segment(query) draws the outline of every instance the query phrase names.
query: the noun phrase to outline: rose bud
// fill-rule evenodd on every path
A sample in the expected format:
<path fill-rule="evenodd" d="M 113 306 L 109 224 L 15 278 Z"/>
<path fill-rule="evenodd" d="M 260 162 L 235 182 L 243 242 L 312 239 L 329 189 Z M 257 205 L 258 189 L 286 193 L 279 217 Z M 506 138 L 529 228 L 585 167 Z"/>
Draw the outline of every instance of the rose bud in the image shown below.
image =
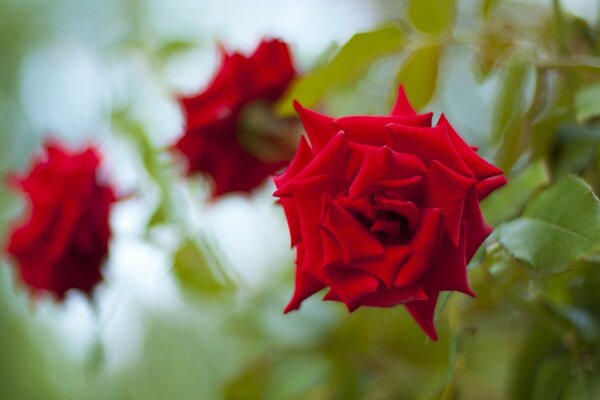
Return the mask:
<path fill-rule="evenodd" d="M 109 211 L 116 198 L 112 189 L 100 183 L 98 178 L 99 156 L 93 147 L 78 153 L 72 152 L 55 143 L 46 143 L 43 153 L 35 161 L 30 171 L 23 177 L 11 177 L 11 184 L 28 197 L 28 212 L 10 234 L 6 251 L 15 259 L 20 280 L 36 295 L 46 291 L 62 301 L 68 289 L 76 289 L 90 295 L 94 287 L 102 280 L 101 267 L 108 253 L 108 244 L 111 234 L 109 224 Z"/>
<path fill-rule="evenodd" d="M 473 295 L 468 283 L 466 265 L 492 229 L 482 219 L 479 201 L 506 182 L 502 172 L 477 155 L 473 148 L 466 144 L 443 116 L 432 127 L 432 114 L 416 114 L 400 87 L 398 99 L 389 116 L 353 116 L 334 118 L 295 105 L 308 137 L 302 137 L 297 153 L 284 173 L 274 178 L 278 189 L 275 193 L 283 207 L 288 222 L 292 244 L 296 249 L 295 292 L 285 312 L 298 309 L 303 300 L 324 288 L 328 288 L 324 299 L 343 302 L 350 312 L 361 306 L 388 307 L 403 304 L 423 330 L 433 339 L 437 338 L 433 320 L 437 299 L 441 291 L 455 291 Z"/>
<path fill-rule="evenodd" d="M 179 99 L 185 113 L 185 125 L 183 135 L 174 146 L 185 158 L 188 175 L 199 172 L 209 175 L 213 183 L 212 198 L 234 191 L 249 192 L 260 184 L 268 177 L 286 165 L 293 155 L 297 140 L 295 119 L 275 118 L 272 105 L 284 92 L 296 74 L 287 44 L 279 40 L 268 40 L 261 43 L 249 57 L 236 52 L 230 54 L 223 50 L 220 69 L 204 91 L 193 96 Z"/>

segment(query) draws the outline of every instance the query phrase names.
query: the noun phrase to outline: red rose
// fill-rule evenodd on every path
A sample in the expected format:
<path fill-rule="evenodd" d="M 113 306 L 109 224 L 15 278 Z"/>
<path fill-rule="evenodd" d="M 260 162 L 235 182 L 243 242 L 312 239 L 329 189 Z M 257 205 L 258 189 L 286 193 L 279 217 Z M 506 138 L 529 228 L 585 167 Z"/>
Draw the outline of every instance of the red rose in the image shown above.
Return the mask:
<path fill-rule="evenodd" d="M 256 153 L 250 152 L 244 142 L 256 139 L 243 137 L 257 132 L 247 132 L 241 122 L 244 110 L 256 104 L 261 112 L 281 96 L 295 75 L 288 47 L 284 42 L 278 40 L 262 41 L 250 58 L 238 53 L 227 54 L 223 51 L 220 69 L 206 90 L 192 97 L 180 99 L 186 117 L 184 134 L 174 146 L 187 158 L 188 173 L 203 172 L 211 176 L 214 184 L 213 196 L 235 191 L 247 192 L 259 185 L 265 178 L 285 166 L 290 157 L 289 151 L 276 150 L 268 159 L 257 157 Z"/>
<path fill-rule="evenodd" d="M 402 303 L 426 333 L 433 339 L 437 337 L 433 321 L 436 302 L 440 291 L 457 291 L 472 295 L 467 280 L 466 264 L 492 229 L 482 219 L 478 201 L 506 182 L 502 171 L 486 162 L 465 143 L 442 115 L 436 126 L 431 125 L 432 114 L 416 115 L 401 88 L 397 102 L 389 116 L 351 116 L 334 119 L 294 104 L 307 133 L 308 141 L 303 137 L 296 155 L 285 172 L 274 179 L 278 189 L 275 194 L 279 197 L 288 221 L 292 244 L 297 250 L 295 292 L 285 312 L 298 309 L 303 300 L 325 287 L 329 289 L 324 299 L 344 302 L 350 312 L 362 306 L 389 307 Z"/>
<path fill-rule="evenodd" d="M 110 237 L 109 216 L 110 207 L 116 199 L 112 189 L 99 183 L 97 177 L 99 158 L 97 152 L 91 148 L 79 153 L 74 153 L 67 151 L 56 144 L 47 144 L 43 155 L 36 160 L 31 170 L 26 176 L 14 179 L 13 183 L 29 198 L 29 211 L 26 220 L 11 232 L 7 250 L 18 262 L 19 274 L 23 282 L 28 285 L 34 294 L 44 291 L 54 294 L 57 298 L 62 300 L 69 289 L 78 289 L 88 294 L 102 278 L 100 268 L 108 252 L 108 242 Z"/>

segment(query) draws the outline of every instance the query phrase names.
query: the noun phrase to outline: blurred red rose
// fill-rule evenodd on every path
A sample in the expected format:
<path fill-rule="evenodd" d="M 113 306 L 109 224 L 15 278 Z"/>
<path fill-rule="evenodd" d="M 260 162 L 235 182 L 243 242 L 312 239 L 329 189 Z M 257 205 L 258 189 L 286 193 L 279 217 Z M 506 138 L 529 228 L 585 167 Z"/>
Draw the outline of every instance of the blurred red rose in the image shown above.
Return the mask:
<path fill-rule="evenodd" d="M 174 147 L 187 159 L 187 173 L 203 172 L 211 176 L 213 183 L 213 197 L 234 191 L 248 192 L 257 186 L 267 177 L 286 165 L 292 154 L 271 141 L 269 134 L 284 135 L 288 132 L 279 132 L 283 128 L 271 112 L 271 104 L 283 94 L 295 73 L 287 43 L 277 40 L 268 40 L 261 43 L 251 56 L 247 57 L 237 52 L 230 54 L 223 51 L 220 69 L 204 91 L 194 96 L 180 99 L 185 115 L 185 131 Z M 269 152 L 263 158 L 264 149 Z"/>
<path fill-rule="evenodd" d="M 335 119 L 309 110 L 295 104 L 308 136 L 308 141 L 303 137 L 296 155 L 285 172 L 274 179 L 278 189 L 274 194 L 279 197 L 287 218 L 292 242 L 297 251 L 295 292 L 285 312 L 298 309 L 303 300 L 325 287 L 330 288 L 323 299 L 344 302 L 350 312 L 361 306 L 389 307 L 402 303 L 430 338 L 437 339 L 433 317 L 438 296 L 440 291 L 457 291 L 472 295 L 467 280 L 466 264 L 492 229 L 482 219 L 478 202 L 506 181 L 501 171 L 478 156 L 472 148 L 464 142 L 443 116 L 432 126 L 432 114 L 416 115 L 401 88 L 397 102 L 389 116 L 349 116 Z"/>
<path fill-rule="evenodd" d="M 16 260 L 20 277 L 33 293 L 48 292 L 62 300 L 69 289 L 78 289 L 87 294 L 102 280 L 101 265 L 107 255 L 110 235 L 109 220 L 110 207 L 116 199 L 112 189 L 99 183 L 97 176 L 99 158 L 95 149 L 90 148 L 80 153 L 73 153 L 54 143 L 46 144 L 44 154 L 37 158 L 31 170 L 26 176 L 13 178 L 12 183 L 29 198 L 29 209 L 27 217 L 11 232 L 7 250 Z"/>

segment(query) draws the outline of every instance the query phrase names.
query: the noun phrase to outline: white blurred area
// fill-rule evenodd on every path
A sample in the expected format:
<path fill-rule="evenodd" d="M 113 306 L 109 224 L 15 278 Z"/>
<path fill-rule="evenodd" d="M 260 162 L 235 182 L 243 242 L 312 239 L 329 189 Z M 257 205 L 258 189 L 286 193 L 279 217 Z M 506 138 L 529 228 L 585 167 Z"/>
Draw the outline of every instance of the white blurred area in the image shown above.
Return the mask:
<path fill-rule="evenodd" d="M 111 113 L 120 107 L 127 107 L 144 126 L 156 147 L 168 146 L 180 133 L 182 116 L 173 98 L 175 93 L 190 93 L 200 89 L 212 75 L 217 61 L 217 40 L 228 48 L 250 52 L 263 36 L 280 37 L 290 42 L 297 61 L 310 62 L 334 43 L 342 44 L 355 32 L 370 29 L 392 15 L 381 15 L 383 9 L 379 2 L 366 0 L 336 1 L 284 1 L 266 0 L 244 1 L 142 0 L 130 1 L 113 0 L 84 2 L 67 0 L 55 3 L 47 28 L 52 33 L 26 57 L 19 89 L 25 110 L 36 134 L 56 136 L 77 147 L 96 142 L 105 151 L 104 170 L 122 193 L 141 192 L 115 206 L 112 215 L 113 238 L 110 259 L 105 270 L 106 281 L 98 287 L 91 302 L 79 293 L 69 292 L 65 303 L 57 304 L 46 298 L 35 307 L 35 316 L 53 328 L 70 354 L 83 362 L 100 340 L 104 353 L 105 364 L 110 370 L 132 365 L 139 352 L 144 332 L 143 312 L 161 310 L 184 314 L 185 302 L 171 274 L 171 254 L 178 242 L 169 231 L 159 231 L 149 242 L 144 235 L 144 226 L 155 205 L 155 193 L 138 185 L 144 179 L 138 158 L 122 139 L 115 139 L 110 123 Z M 205 234 L 222 253 L 241 283 L 240 290 L 257 291 L 276 269 L 291 267 L 293 255 L 289 247 L 288 231 L 282 213 L 273 203 L 271 182 L 267 182 L 252 197 L 232 195 L 204 206 L 205 197 L 188 198 L 188 203 L 198 202 L 187 210 L 193 214 L 193 228 Z M 166 64 L 157 65 L 143 49 L 122 47 L 122 42 L 139 39 L 149 46 L 180 40 L 194 43 L 193 49 L 170 58 Z"/>

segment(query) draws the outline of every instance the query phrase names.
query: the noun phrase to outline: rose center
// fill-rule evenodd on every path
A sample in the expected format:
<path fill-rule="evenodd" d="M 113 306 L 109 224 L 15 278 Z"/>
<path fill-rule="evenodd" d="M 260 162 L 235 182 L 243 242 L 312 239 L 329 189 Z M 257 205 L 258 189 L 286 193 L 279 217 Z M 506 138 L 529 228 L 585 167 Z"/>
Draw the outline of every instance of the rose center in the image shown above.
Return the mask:
<path fill-rule="evenodd" d="M 413 202 L 390 197 L 380 194 L 379 192 L 365 198 L 351 200 L 346 197 L 338 199 L 340 205 L 347 209 L 364 227 L 370 231 L 384 244 L 393 244 L 404 243 L 410 240 L 413 234 L 419 225 L 421 216 L 418 208 Z"/>

